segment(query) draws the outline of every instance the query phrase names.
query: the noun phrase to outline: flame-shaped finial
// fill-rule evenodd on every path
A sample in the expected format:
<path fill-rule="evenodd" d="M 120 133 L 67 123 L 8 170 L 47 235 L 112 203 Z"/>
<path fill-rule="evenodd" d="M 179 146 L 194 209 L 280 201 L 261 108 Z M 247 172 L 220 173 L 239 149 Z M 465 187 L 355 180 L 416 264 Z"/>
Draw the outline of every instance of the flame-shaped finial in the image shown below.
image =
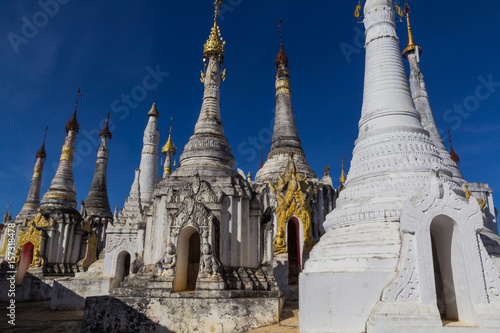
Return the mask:
<path fill-rule="evenodd" d="M 47 129 L 48 131 L 48 126 L 46 126 L 43 142 L 41 147 L 37 153 L 36 154 L 36 158 L 38 158 L 45 159 L 47 155 L 46 154 L 45 147 L 44 147 L 46 139 Z"/>
<path fill-rule="evenodd" d="M 172 141 L 171 135 L 172 133 L 172 127 L 173 117 L 171 117 L 170 130 L 168 139 L 166 143 L 162 148 L 162 154 L 165 155 L 170 154 L 170 156 L 175 156 L 176 152 L 176 148 Z"/>
<path fill-rule="evenodd" d="M 80 89 L 79 87 L 77 94 L 77 96 L 75 104 L 75 108 L 73 116 L 71 118 L 67 123 L 65 127 L 67 133 L 70 131 L 75 131 L 77 134 L 79 131 L 79 125 L 77 119 L 77 109 L 79 97 L 83 96 L 80 93 Z"/>
<path fill-rule="evenodd" d="M 109 129 L 109 116 L 110 112 L 108 112 L 107 115 L 106 122 L 104 128 L 99 132 L 98 136 L 101 137 L 107 138 L 111 139 L 112 135 Z"/>
<path fill-rule="evenodd" d="M 339 179 L 341 184 L 344 184 L 346 181 L 346 176 L 344 170 L 344 160 L 342 155 L 341 157 L 341 177 Z"/>
<path fill-rule="evenodd" d="M 224 4 L 224 2 L 220 0 L 216 0 L 214 3 L 215 10 L 214 19 L 214 24 L 211 31 L 209 38 L 206 42 L 204 46 L 204 61 L 208 60 L 211 56 L 215 56 L 222 63 L 224 59 L 224 46 L 225 42 L 220 35 L 220 30 L 217 24 L 217 19 L 219 12 L 219 6 Z"/>
<path fill-rule="evenodd" d="M 282 64 L 286 67 L 288 67 L 289 60 L 288 57 L 284 51 L 283 46 L 282 27 L 282 19 L 280 19 L 280 23 L 278 26 L 280 30 L 280 49 L 275 59 L 275 63 L 277 68 Z"/>

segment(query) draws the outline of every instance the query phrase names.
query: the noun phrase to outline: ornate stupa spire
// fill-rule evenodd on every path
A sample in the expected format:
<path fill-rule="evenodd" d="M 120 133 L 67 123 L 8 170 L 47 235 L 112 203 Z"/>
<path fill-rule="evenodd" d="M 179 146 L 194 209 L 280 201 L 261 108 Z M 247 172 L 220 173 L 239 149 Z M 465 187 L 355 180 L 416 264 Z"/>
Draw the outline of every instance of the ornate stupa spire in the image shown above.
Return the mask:
<path fill-rule="evenodd" d="M 77 121 L 77 108 L 80 95 L 80 89 L 78 89 L 74 112 L 72 117 L 65 126 L 66 134 L 58 168 L 50 186 L 43 198 L 42 197 L 41 206 L 46 208 L 57 207 L 69 208 L 76 209 L 77 203 L 72 170 L 75 145 L 75 141 L 79 130 L 79 125 Z"/>
<path fill-rule="evenodd" d="M 299 138 L 295 122 L 291 98 L 289 68 L 289 59 L 285 52 L 283 47 L 282 24 L 281 18 L 278 26 L 280 29 L 280 49 L 275 59 L 276 71 L 276 79 L 275 83 L 276 91 L 276 99 L 275 118 L 271 148 L 266 162 L 262 168 L 256 174 L 255 181 L 265 181 L 276 180 L 286 167 L 288 163 L 288 156 L 293 153 L 294 162 L 298 169 L 299 173 L 304 174 L 311 178 L 316 178 L 315 174 L 308 164 Z"/>
<path fill-rule="evenodd" d="M 359 135 L 354 148 L 349 174 L 345 187 L 337 201 L 337 207 L 327 218 L 325 226 L 328 231 L 342 225 L 354 225 L 358 223 L 382 223 L 383 228 L 398 228 L 397 224 L 385 223 L 390 220 L 396 222 L 404 200 L 420 190 L 426 183 L 429 171 L 434 164 L 442 165 L 442 160 L 428 134 L 424 129 L 420 121 L 420 114 L 415 108 L 405 74 L 402 58 L 399 54 L 398 38 L 395 29 L 393 5 L 391 0 L 367 0 L 364 11 L 365 15 L 364 23 L 366 28 L 366 60 L 364 94 L 361 118 L 359 122 Z M 361 211 L 355 219 L 350 213 L 354 211 Z M 371 220 L 365 220 L 364 216 L 373 216 Z"/>
<path fill-rule="evenodd" d="M 452 177 L 453 185 L 455 189 L 462 189 L 463 176 L 453 161 L 445 147 L 442 139 L 437 129 L 430 104 L 425 82 L 424 77 L 419 68 L 420 56 L 422 52 L 422 48 L 415 44 L 410 24 L 410 7 L 406 1 L 405 7 L 408 29 L 408 45 L 403 52 L 404 57 L 407 58 L 410 66 L 410 76 L 409 80 L 410 84 L 412 98 L 415 106 L 420 115 L 423 128 L 428 132 L 431 139 L 438 151 L 444 163 L 442 172 Z"/>
<path fill-rule="evenodd" d="M 46 128 L 42 145 L 36 154 L 36 160 L 34 169 L 34 173 L 32 177 L 31 182 L 29 193 L 26 201 L 20 212 L 16 218 L 19 223 L 23 222 L 24 218 L 30 218 L 36 215 L 37 210 L 40 206 L 40 193 L 42 177 L 43 168 L 45 160 L 47 155 L 45 151 L 45 143 L 48 126 Z"/>
<path fill-rule="evenodd" d="M 101 139 L 101 143 L 97 153 L 97 157 L 95 170 L 90 190 L 85 202 L 85 209 L 88 216 L 95 215 L 93 216 L 113 218 L 112 215 L 109 203 L 107 189 L 107 166 L 109 154 L 109 149 L 108 140 L 111 139 L 112 135 L 109 129 L 109 112 L 108 112 L 105 125 L 98 135 Z"/>
<path fill-rule="evenodd" d="M 204 46 L 204 62 L 206 67 L 206 71 L 202 76 L 202 81 L 204 84 L 204 92 L 203 101 L 199 117 L 195 127 L 194 133 L 190 138 L 183 151 L 180 157 L 180 163 L 174 174 L 184 172 L 188 174 L 192 174 L 198 171 L 201 175 L 205 172 L 218 172 L 235 174 L 234 167 L 235 163 L 227 139 L 224 135 L 224 131 L 221 119 L 219 102 L 220 100 L 220 85 L 223 78 L 223 73 L 221 69 L 224 58 L 224 45 L 217 22 L 217 18 L 219 10 L 219 6 L 224 3 L 216 0 L 214 4 L 215 8 L 214 23 L 210 35 Z"/>
<path fill-rule="evenodd" d="M 172 168 L 172 163 L 171 159 L 173 155 L 174 157 L 176 153 L 176 148 L 172 140 L 172 122 L 173 118 L 171 116 L 171 119 L 169 135 L 168 139 L 166 143 L 162 148 L 162 153 L 165 157 L 164 168 L 163 178 L 171 174 Z"/>
<path fill-rule="evenodd" d="M 452 145 L 451 132 L 448 128 L 449 141 L 450 143 L 450 150 L 449 154 L 451 157 L 451 158 L 457 167 L 458 169 L 460 166 L 460 160 L 458 155 L 455 151 Z"/>
<path fill-rule="evenodd" d="M 158 180 L 159 174 L 158 166 L 159 158 L 159 133 L 157 119 L 160 117 L 155 101 L 148 113 L 149 120 L 144 132 L 143 141 L 143 147 L 141 155 L 139 183 L 140 187 L 140 198 L 143 207 L 149 205 L 151 197 L 154 187 Z"/>

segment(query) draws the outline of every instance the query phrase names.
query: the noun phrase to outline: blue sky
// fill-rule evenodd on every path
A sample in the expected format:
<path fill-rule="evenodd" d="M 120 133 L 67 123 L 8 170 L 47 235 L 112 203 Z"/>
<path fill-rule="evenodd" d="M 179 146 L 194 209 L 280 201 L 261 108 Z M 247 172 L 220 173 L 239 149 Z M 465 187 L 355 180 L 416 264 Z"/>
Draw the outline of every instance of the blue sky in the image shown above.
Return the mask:
<path fill-rule="evenodd" d="M 199 79 L 203 64 L 203 47 L 212 26 L 212 1 L 94 1 L 60 0 L 56 9 L 54 0 L 41 0 L 41 4 L 34 1 L 2 1 L 1 8 L 4 14 L 0 21 L 0 110 L 1 114 L 0 131 L 0 209 L 13 202 L 13 215 L 17 215 L 27 196 L 37 151 L 42 143 L 45 126 L 49 126 L 46 145 L 48 155 L 43 173 L 42 196 L 47 190 L 57 167 L 65 133 L 64 125 L 72 115 L 77 88 L 83 89 L 78 110 L 80 132 L 76 145 L 74 173 L 78 201 L 84 200 L 88 194 L 94 170 L 98 145 L 96 136 L 110 110 L 112 137 L 108 169 L 108 190 L 111 207 L 122 207 L 140 160 L 143 132 L 147 122 L 147 112 L 155 98 L 154 85 L 158 89 L 156 100 L 160 114 L 159 123 L 162 145 L 167 140 L 170 116 L 174 118 L 173 139 L 177 147 L 185 145 L 192 134 L 202 101 L 203 86 Z M 225 131 L 238 167 L 255 175 L 260 163 L 260 146 L 264 144 L 266 156 L 270 146 L 274 113 L 274 59 L 279 48 L 278 20 L 283 17 L 284 48 L 290 59 L 293 103 L 298 130 L 308 161 L 319 177 L 325 165 L 330 165 L 335 187 L 340 173 L 340 155 L 345 157 L 347 171 L 358 132 L 357 125 L 361 112 L 364 68 L 363 27 L 352 14 L 358 1 L 314 1 L 280 0 L 266 1 L 232 0 L 226 2 L 219 22 L 222 35 L 227 42 L 225 58 L 226 78 L 221 91 L 221 113 Z M 437 125 L 443 130 L 452 129 L 454 147 L 461 160 L 461 170 L 467 180 L 489 183 L 493 190 L 500 189 L 498 177 L 500 140 L 500 68 L 498 64 L 500 22 L 497 17 L 500 7 L 497 1 L 475 5 L 469 1 L 413 1 L 411 17 L 415 40 L 423 49 L 421 64 Z M 402 48 L 408 43 L 405 21 L 396 24 Z M 122 100 L 122 95 L 133 95 L 128 103 Z M 44 6 L 52 15 L 40 14 Z"/>

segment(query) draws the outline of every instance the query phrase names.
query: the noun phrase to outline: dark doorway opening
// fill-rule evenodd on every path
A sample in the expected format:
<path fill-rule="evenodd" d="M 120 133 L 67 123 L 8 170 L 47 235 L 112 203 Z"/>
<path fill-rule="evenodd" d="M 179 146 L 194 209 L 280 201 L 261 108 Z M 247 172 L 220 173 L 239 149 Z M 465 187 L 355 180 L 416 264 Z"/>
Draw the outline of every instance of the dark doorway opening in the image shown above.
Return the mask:
<path fill-rule="evenodd" d="M 291 217 L 287 223 L 287 241 L 288 263 L 289 268 L 288 277 L 288 285 L 298 285 L 298 276 L 301 271 L 300 238 L 300 227 L 299 222 L 296 217 Z"/>
<path fill-rule="evenodd" d="M 450 219 L 436 218 L 431 224 L 430 230 L 431 234 L 432 252 L 437 305 L 443 321 L 458 321 L 459 319 L 457 304 L 457 299 L 455 291 L 455 284 L 452 263 L 452 251 L 453 223 Z"/>
<path fill-rule="evenodd" d="M 200 259 L 200 236 L 198 231 L 193 227 L 190 226 L 183 229 L 180 234 L 177 243 L 177 264 L 175 270 L 174 291 L 179 292 L 185 291 L 190 292 L 194 291 L 196 288 L 196 283 L 198 275 Z"/>
<path fill-rule="evenodd" d="M 130 271 L 131 258 L 130 254 L 126 251 L 121 251 L 123 252 L 120 252 L 117 258 L 116 268 L 115 273 L 115 277 L 111 285 L 112 288 L 116 288 L 120 286 L 121 282 L 123 282 L 125 278 L 129 275 Z"/>
<path fill-rule="evenodd" d="M 197 231 L 190 236 L 189 241 L 188 267 L 187 276 L 187 284 L 186 291 L 194 291 L 196 288 L 196 282 L 198 275 L 200 259 L 200 237 Z"/>

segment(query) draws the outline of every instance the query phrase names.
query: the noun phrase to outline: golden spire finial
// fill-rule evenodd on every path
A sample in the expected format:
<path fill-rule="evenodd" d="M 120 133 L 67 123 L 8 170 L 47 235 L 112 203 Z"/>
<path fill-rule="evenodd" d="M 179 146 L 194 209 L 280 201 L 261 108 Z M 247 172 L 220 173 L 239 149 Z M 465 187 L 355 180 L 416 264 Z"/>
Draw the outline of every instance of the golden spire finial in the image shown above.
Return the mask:
<path fill-rule="evenodd" d="M 418 48 L 418 55 L 419 57 L 422 53 L 422 48 L 416 44 L 413 37 L 411 28 L 409 15 L 410 11 L 410 8 L 408 4 L 407 0 L 405 0 L 405 7 L 404 11 L 406 14 L 407 21 L 408 35 L 408 44 L 406 48 L 402 52 L 404 57 L 407 58 L 409 53 L 414 50 Z"/>
<path fill-rule="evenodd" d="M 452 145 L 451 132 L 448 128 L 449 139 L 450 145 L 450 155 L 451 159 L 455 162 L 458 168 L 460 168 L 460 160 L 458 155 L 454 150 Z"/>
<path fill-rule="evenodd" d="M 165 145 L 162 148 L 162 154 L 165 155 L 170 154 L 170 156 L 175 156 L 176 152 L 176 148 L 173 143 L 172 140 L 171 136 L 172 132 L 172 125 L 173 117 L 171 117 L 170 130 L 169 136 L 167 141 Z"/>
<path fill-rule="evenodd" d="M 223 62 L 224 54 L 224 46 L 225 42 L 220 35 L 220 30 L 217 24 L 217 19 L 219 12 L 219 6 L 224 4 L 224 2 L 220 0 L 215 0 L 214 5 L 215 8 L 214 13 L 214 24 L 212 28 L 211 33 L 207 41 L 204 46 L 204 57 L 205 55 L 204 61 L 208 60 L 210 56 L 216 56 L 221 63 Z"/>
<path fill-rule="evenodd" d="M 171 117 L 170 128 L 169 136 L 167 141 L 165 145 L 162 148 L 162 155 L 166 156 L 166 158 L 164 166 L 164 178 L 166 175 L 170 175 L 172 170 L 171 165 L 171 157 L 176 155 L 176 148 L 173 143 L 171 138 L 173 117 Z M 174 167 L 175 165 L 175 159 L 174 161 Z"/>
<path fill-rule="evenodd" d="M 341 158 L 342 167 L 341 165 L 342 170 L 341 173 L 341 177 L 339 179 L 341 184 L 344 184 L 346 181 L 346 176 L 344 170 L 344 160 L 342 155 Z"/>

